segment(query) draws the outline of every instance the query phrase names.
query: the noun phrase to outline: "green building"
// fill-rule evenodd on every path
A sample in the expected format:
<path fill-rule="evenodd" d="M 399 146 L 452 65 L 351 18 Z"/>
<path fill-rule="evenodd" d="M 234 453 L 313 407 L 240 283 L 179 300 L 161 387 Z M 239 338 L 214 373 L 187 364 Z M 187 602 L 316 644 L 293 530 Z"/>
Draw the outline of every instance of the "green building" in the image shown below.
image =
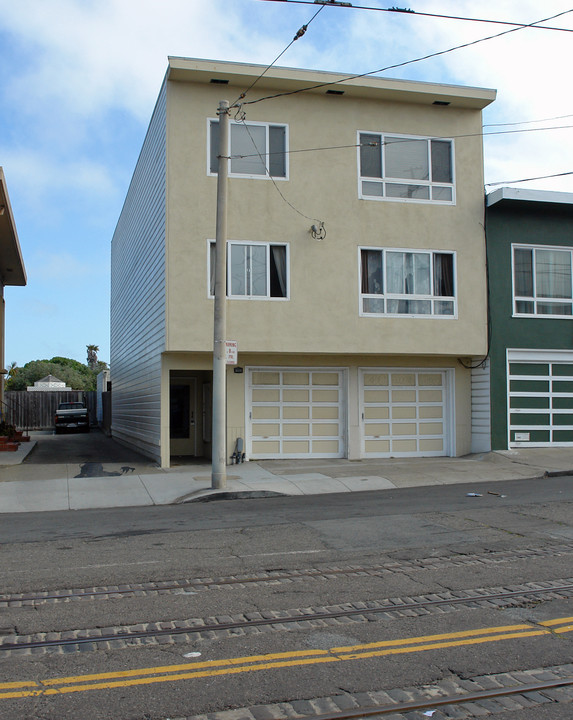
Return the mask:
<path fill-rule="evenodd" d="M 573 236 L 573 193 L 499 188 L 486 197 L 486 225 L 490 320 L 490 349 L 487 364 L 475 372 L 478 401 L 474 406 L 483 410 L 484 394 L 489 394 L 490 418 L 482 417 L 482 429 L 490 423 L 492 450 L 526 447 L 573 446 L 573 294 L 572 290 Z"/>

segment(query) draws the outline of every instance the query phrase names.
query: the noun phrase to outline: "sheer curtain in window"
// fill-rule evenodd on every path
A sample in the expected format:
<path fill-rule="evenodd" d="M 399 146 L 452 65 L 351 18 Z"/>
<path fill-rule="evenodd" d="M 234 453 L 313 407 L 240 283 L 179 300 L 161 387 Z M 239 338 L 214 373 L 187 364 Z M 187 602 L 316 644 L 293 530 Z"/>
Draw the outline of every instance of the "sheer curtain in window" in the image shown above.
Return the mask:
<path fill-rule="evenodd" d="M 274 292 L 272 279 L 271 277 L 271 296 L 286 297 L 287 295 L 287 278 L 286 255 L 286 246 L 270 246 L 271 260 L 271 269 L 274 265 L 275 274 L 274 272 L 272 277 L 276 277 L 276 281 L 279 288 Z"/>
<path fill-rule="evenodd" d="M 572 289 L 571 266 L 571 253 L 568 251 L 538 249 L 535 256 L 536 266 L 536 293 L 538 298 L 571 298 Z"/>

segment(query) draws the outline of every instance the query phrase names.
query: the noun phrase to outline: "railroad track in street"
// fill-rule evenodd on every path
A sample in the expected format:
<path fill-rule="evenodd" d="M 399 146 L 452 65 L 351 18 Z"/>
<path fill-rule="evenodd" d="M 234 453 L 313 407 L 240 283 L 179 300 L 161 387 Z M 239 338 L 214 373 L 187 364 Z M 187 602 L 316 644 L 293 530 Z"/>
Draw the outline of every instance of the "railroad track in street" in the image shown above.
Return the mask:
<path fill-rule="evenodd" d="M 379 601 L 368 601 L 321 607 L 243 613 L 239 615 L 164 621 L 128 626 L 59 631 L 26 636 L 10 635 L 0 637 L 0 656 L 5 657 L 10 653 L 72 652 L 76 650 L 111 649 L 151 643 L 167 642 L 178 636 L 199 639 L 227 638 L 252 632 L 307 629 L 315 626 L 322 627 L 326 624 L 345 624 L 349 621 L 360 622 L 372 622 L 384 618 L 409 617 L 447 610 L 479 608 L 496 609 L 503 607 L 573 598 L 573 578 L 567 578 L 512 586 L 453 591 L 445 590 L 416 597 L 391 598 Z"/>
<path fill-rule="evenodd" d="M 559 706 L 563 711 L 561 717 L 569 717 L 568 711 L 573 699 L 573 678 L 570 664 L 522 671 L 518 673 L 500 673 L 475 677 L 469 680 L 463 680 L 454 676 L 428 686 L 404 688 L 384 691 L 373 691 L 357 696 L 349 693 L 303 701 L 283 702 L 270 705 L 260 705 L 255 708 L 241 708 L 240 716 L 246 720 L 255 720 L 262 717 L 278 720 L 288 720 L 293 717 L 311 720 L 361 720 L 365 718 L 391 716 L 396 720 L 413 717 L 407 713 L 419 712 L 431 718 L 435 711 L 442 710 L 446 717 L 462 717 L 466 719 L 499 713 L 499 717 L 524 711 L 531 711 L 544 706 Z M 239 709 L 228 711 L 213 712 L 209 714 L 210 720 L 234 720 L 237 716 Z M 176 720 L 196 720 L 193 716 Z M 364 694 L 372 704 L 365 705 Z M 405 695 L 411 698 L 405 701 L 398 699 Z"/>
<path fill-rule="evenodd" d="M 319 568 L 284 570 L 272 570 L 242 575 L 219 577 L 190 578 L 104 586 L 35 591 L 20 593 L 0 593 L 0 607 L 15 607 L 77 601 L 115 599 L 134 596 L 141 597 L 172 593 L 179 594 L 226 588 L 243 588 L 244 586 L 327 580 L 339 577 L 365 576 L 380 577 L 424 570 L 434 570 L 471 565 L 489 566 L 546 557 L 556 557 L 573 553 L 573 544 L 560 544 L 543 548 L 528 548 L 517 551 L 500 551 L 437 557 L 433 556 L 415 560 L 399 560 L 370 565 L 331 566 Z"/>

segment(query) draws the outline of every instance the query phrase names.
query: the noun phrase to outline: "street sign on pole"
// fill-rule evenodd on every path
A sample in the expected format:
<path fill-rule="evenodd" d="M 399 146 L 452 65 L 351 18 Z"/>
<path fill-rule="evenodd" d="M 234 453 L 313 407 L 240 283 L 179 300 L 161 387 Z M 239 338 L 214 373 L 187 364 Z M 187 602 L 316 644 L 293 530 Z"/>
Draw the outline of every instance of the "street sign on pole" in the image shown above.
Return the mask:
<path fill-rule="evenodd" d="M 225 340 L 226 358 L 226 365 L 236 365 L 238 361 L 238 342 L 231 340 Z"/>

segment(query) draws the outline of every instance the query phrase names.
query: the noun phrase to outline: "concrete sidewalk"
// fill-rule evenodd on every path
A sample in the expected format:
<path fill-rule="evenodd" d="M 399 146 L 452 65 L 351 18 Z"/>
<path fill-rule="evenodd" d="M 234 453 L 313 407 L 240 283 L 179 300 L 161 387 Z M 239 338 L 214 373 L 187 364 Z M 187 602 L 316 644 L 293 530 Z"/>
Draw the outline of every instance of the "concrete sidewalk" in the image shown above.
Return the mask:
<path fill-rule="evenodd" d="M 18 451 L 0 458 L 0 513 L 9 513 L 161 505 L 210 500 L 217 496 L 230 497 L 262 497 L 274 495 L 305 495 L 394 489 L 410 487 L 462 483 L 478 483 L 540 477 L 553 474 L 573 474 L 573 448 L 524 449 L 480 454 L 457 458 L 370 459 L 357 461 L 342 460 L 281 460 L 249 462 L 227 467 L 227 490 L 211 490 L 211 465 L 204 461 L 163 470 L 154 466 L 98 466 L 101 475 L 84 476 L 80 465 L 57 465 L 21 464 L 36 442 L 22 444 Z"/>

